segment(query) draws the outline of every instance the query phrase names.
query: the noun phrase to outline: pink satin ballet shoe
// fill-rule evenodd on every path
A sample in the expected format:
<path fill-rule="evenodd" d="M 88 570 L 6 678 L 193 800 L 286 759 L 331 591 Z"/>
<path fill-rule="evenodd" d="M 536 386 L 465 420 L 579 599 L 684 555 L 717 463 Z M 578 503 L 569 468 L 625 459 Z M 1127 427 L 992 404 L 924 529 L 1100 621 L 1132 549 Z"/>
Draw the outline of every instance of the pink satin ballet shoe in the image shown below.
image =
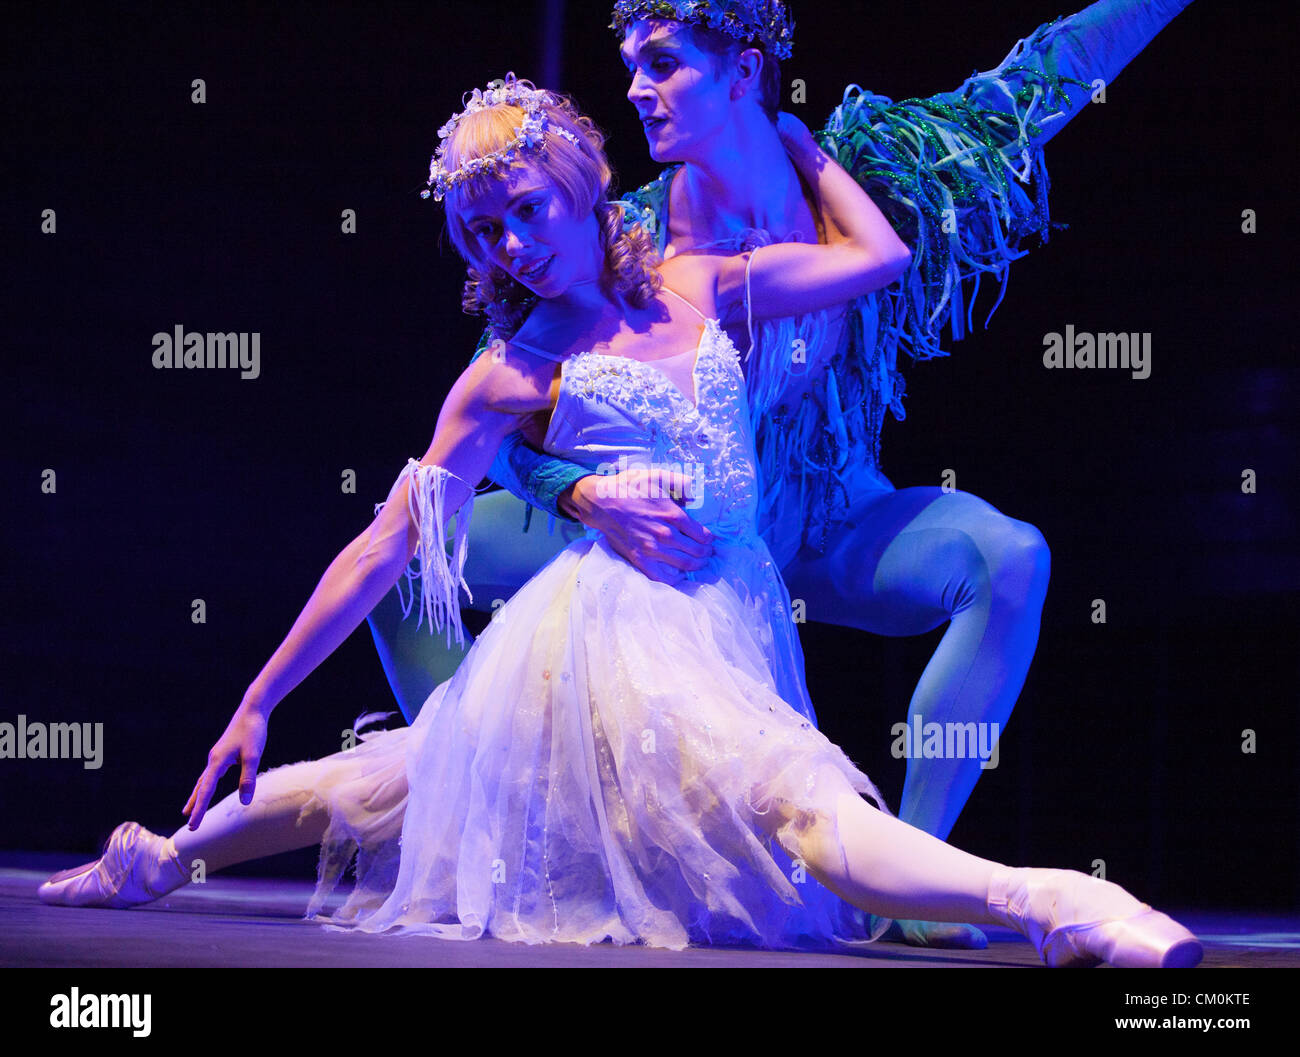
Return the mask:
<path fill-rule="evenodd" d="M 1118 885 L 1074 871 L 999 868 L 995 872 L 989 887 L 988 907 L 995 919 L 1027 936 L 1049 967 L 1088 967 L 1104 961 L 1116 967 L 1153 968 L 1191 968 L 1200 962 L 1204 951 L 1195 936 L 1168 916 L 1135 899 Z"/>
<path fill-rule="evenodd" d="M 126 822 L 114 829 L 99 860 L 53 874 L 38 888 L 38 898 L 44 903 L 54 905 L 126 908 L 153 901 L 189 881 L 189 875 L 179 861 L 171 839 L 154 834 L 135 822 Z M 176 879 L 174 884 L 150 879 L 159 876 Z"/>

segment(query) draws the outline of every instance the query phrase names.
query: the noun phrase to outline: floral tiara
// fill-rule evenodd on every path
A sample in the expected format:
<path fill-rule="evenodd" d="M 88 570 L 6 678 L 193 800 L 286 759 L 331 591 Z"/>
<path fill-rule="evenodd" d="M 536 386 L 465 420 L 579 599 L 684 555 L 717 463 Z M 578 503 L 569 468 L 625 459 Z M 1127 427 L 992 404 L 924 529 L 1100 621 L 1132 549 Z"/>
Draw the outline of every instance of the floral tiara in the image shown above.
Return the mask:
<path fill-rule="evenodd" d="M 781 0 L 620 0 L 614 6 L 611 26 L 621 37 L 629 25 L 637 21 L 655 19 L 675 21 L 720 31 L 742 42 L 756 41 L 762 44 L 767 53 L 777 59 L 788 59 L 792 53 L 794 26 Z"/>
<path fill-rule="evenodd" d="M 572 132 L 547 119 L 543 107 L 557 102 L 552 93 L 536 88 L 527 80 L 517 80 L 512 72 L 503 79 L 491 82 L 485 89 L 475 89 L 464 99 L 465 109 L 454 115 L 438 132 L 440 143 L 431 161 L 426 190 L 421 191 L 421 197 L 441 201 L 455 185 L 477 176 L 494 174 L 512 162 L 520 152 L 536 153 L 544 149 L 546 132 L 561 136 L 577 146 L 580 139 Z M 468 161 L 458 169 L 450 171 L 445 168 L 443 161 L 448 142 L 461 120 L 467 115 L 497 105 L 513 105 L 524 109 L 525 116 L 512 141 L 497 151 Z"/>

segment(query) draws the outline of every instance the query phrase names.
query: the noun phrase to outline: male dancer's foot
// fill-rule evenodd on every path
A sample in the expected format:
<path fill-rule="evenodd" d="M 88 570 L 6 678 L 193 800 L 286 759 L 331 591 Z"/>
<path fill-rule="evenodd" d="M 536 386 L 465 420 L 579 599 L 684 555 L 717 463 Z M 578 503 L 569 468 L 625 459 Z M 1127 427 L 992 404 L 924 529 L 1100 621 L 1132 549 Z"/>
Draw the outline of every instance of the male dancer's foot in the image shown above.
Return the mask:
<path fill-rule="evenodd" d="M 940 949 L 958 949 L 981 950 L 988 946 L 987 936 L 973 925 L 952 923 L 905 920 L 894 920 L 880 938 L 881 941 L 903 943 L 910 946 Z"/>

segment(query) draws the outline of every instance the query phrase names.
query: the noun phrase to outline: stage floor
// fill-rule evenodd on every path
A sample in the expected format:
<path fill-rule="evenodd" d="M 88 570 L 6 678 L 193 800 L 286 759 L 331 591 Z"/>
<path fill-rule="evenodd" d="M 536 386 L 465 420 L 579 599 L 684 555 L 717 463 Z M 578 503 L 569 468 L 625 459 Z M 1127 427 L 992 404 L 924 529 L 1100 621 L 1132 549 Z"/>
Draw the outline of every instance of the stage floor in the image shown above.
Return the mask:
<path fill-rule="evenodd" d="M 1041 965 L 1030 944 L 1009 930 L 989 927 L 990 946 L 984 951 L 931 951 L 882 942 L 841 954 L 767 952 L 744 949 L 694 948 L 679 952 L 634 946 L 557 944 L 532 946 L 486 939 L 466 943 L 421 937 L 390 937 L 336 933 L 301 918 L 313 886 L 306 881 L 219 877 L 180 890 L 151 905 L 126 911 L 45 906 L 36 898 L 36 888 L 52 870 L 68 865 L 66 858 L 46 868 L 44 856 L 32 856 L 34 868 L 0 868 L 0 965 L 11 967 L 569 967 L 883 967 L 906 968 L 945 967 L 989 968 L 1034 967 Z M 1206 967 L 1300 967 L 1300 919 L 1224 912 L 1188 912 L 1175 915 L 1203 940 Z"/>

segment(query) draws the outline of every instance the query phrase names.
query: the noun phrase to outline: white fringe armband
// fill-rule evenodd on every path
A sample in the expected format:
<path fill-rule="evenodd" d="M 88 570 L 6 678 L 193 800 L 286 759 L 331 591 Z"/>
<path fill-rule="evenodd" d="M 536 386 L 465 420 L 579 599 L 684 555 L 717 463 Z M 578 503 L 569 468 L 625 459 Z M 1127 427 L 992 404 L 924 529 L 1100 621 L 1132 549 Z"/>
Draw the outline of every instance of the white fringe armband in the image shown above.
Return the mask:
<path fill-rule="evenodd" d="M 420 579 L 420 613 L 417 619 L 417 628 L 427 614 L 430 634 L 443 629 L 445 620 L 449 647 L 453 630 L 458 644 L 464 645 L 464 629 L 460 615 L 458 588 L 463 587 L 472 604 L 472 594 L 463 576 L 467 552 L 467 534 L 473 506 L 474 488 L 470 486 L 470 495 L 457 513 L 452 557 L 449 563 L 446 542 L 445 490 L 448 479 L 456 476 L 440 465 L 423 465 L 411 457 L 390 490 L 389 502 L 405 480 L 409 480 L 408 510 L 419 531 L 419 540 L 415 556 L 419 564 L 409 566 L 404 570 L 411 597 L 402 600 L 404 618 L 408 616 L 415 601 L 415 580 Z M 375 505 L 376 516 L 384 507 L 387 502 Z M 401 599 L 401 583 L 399 579 L 398 592 Z"/>

